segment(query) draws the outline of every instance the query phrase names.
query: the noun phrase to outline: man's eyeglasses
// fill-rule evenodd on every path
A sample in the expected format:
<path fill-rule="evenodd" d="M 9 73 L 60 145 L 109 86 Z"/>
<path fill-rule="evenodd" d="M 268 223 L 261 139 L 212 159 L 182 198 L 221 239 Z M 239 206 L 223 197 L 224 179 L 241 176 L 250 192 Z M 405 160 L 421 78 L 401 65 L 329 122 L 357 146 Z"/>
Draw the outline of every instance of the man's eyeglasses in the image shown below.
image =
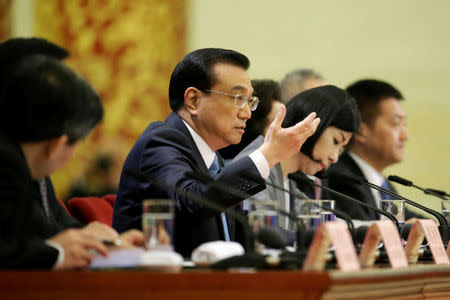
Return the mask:
<path fill-rule="evenodd" d="M 249 97 L 239 94 L 234 95 L 232 94 L 216 91 L 207 89 L 206 92 L 211 92 L 213 93 L 225 95 L 234 98 L 234 102 L 235 106 L 241 109 L 245 107 L 245 104 L 249 106 L 251 111 L 255 111 L 259 103 L 259 98 L 255 96 Z"/>

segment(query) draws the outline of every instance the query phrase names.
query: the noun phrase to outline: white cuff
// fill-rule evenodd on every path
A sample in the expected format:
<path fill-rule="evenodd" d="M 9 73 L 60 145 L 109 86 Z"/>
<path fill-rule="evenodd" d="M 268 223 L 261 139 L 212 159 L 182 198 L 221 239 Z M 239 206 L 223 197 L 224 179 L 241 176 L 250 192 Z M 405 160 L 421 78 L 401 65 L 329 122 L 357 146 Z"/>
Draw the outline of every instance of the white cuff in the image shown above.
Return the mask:
<path fill-rule="evenodd" d="M 53 269 L 58 269 L 62 267 L 64 260 L 64 254 L 65 256 L 64 250 L 59 244 L 49 240 L 46 240 L 45 243 L 49 246 L 55 248 L 58 252 L 58 256 L 56 261 L 54 265 L 53 264 Z"/>
<path fill-rule="evenodd" d="M 270 172 L 270 168 L 268 163 L 265 157 L 261 152 L 260 150 L 257 150 L 252 153 L 249 156 L 252 160 L 256 166 L 261 175 L 264 179 L 267 179 L 269 176 Z"/>

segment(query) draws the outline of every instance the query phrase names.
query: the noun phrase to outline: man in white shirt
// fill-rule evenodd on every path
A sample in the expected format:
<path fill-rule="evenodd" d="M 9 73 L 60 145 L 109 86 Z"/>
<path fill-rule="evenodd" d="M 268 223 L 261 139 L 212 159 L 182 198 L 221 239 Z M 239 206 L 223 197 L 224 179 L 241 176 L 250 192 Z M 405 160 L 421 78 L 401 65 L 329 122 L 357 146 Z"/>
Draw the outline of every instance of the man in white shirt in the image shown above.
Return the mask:
<path fill-rule="evenodd" d="M 281 160 L 298 152 L 304 141 L 315 131 L 320 120 L 313 113 L 303 121 L 290 128 L 280 128 L 285 114 L 285 106 L 281 107 L 266 136 L 265 141 L 261 147 L 249 155 L 234 163 L 224 166 L 216 151 L 229 145 L 239 143 L 252 110 L 256 109 L 258 100 L 253 94 L 250 78 L 247 72 L 249 61 L 247 57 L 235 51 L 215 48 L 207 48 L 190 52 L 176 67 L 172 74 L 169 89 L 169 99 L 172 112 L 164 122 L 152 122 L 133 146 L 125 162 L 114 210 L 113 227 L 120 232 L 133 228 L 141 228 L 141 212 L 142 200 L 148 198 L 166 198 L 173 199 L 175 206 L 175 224 L 172 242 L 176 251 L 186 257 L 190 256 L 193 249 L 205 242 L 217 240 L 235 240 L 235 231 L 234 220 L 227 217 L 219 211 L 212 210 L 172 191 L 165 190 L 153 183 L 143 182 L 131 177 L 124 171 L 128 169 L 139 170 L 154 176 L 167 185 L 179 188 L 187 192 L 198 194 L 224 208 L 231 208 L 244 200 L 231 194 L 223 193 L 212 186 L 186 176 L 185 172 L 194 172 L 213 176 L 214 180 L 227 184 L 232 189 L 251 194 L 255 194 L 265 188 L 264 184 L 246 179 L 242 173 L 250 172 L 264 179 L 268 177 L 270 168 Z"/>
<path fill-rule="evenodd" d="M 331 167 L 329 171 L 329 186 L 334 189 L 365 202 L 370 205 L 380 208 L 381 199 L 387 196 L 378 191 L 363 185 L 350 182 L 342 178 L 341 174 L 346 174 L 355 177 L 361 177 L 376 185 L 384 187 L 394 192 L 394 187 L 390 185 L 384 176 L 383 171 L 389 166 L 402 161 L 404 154 L 405 145 L 409 137 L 406 125 L 407 116 L 401 104 L 404 96 L 394 87 L 386 82 L 371 79 L 356 81 L 345 90 L 356 100 L 361 118 L 361 123 L 359 135 L 355 135 L 349 144 L 347 151 L 342 154 L 338 163 Z M 364 220 L 375 220 L 379 218 L 377 213 L 349 202 L 344 199 L 337 199 L 336 206 L 340 210 L 345 211 L 355 219 Z M 415 216 L 407 210 L 406 219 Z"/>

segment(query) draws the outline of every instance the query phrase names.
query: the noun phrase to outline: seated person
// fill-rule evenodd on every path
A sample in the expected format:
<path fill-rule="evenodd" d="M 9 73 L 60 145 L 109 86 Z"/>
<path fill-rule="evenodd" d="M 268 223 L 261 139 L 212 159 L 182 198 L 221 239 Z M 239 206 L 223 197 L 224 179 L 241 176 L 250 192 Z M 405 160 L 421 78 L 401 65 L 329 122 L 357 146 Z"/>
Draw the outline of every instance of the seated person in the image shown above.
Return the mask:
<path fill-rule="evenodd" d="M 70 158 L 75 148 L 102 119 L 103 109 L 99 98 L 87 82 L 58 60 L 45 52 L 38 52 L 34 55 L 23 55 L 12 60 L 5 59 L 4 44 L 0 44 L 1 63 L 0 102 L 0 165 L 0 201 L 2 208 L 0 219 L 0 268 L 44 268 L 73 269 L 88 266 L 94 255 L 92 250 L 107 256 L 107 250 L 100 240 L 100 233 L 88 225 L 82 229 L 72 229 L 64 230 L 61 225 L 48 216 L 49 206 L 37 191 L 35 182 L 44 179 L 61 166 Z M 142 244 L 144 238 L 140 232 L 127 232 L 121 238 L 133 244 Z"/>
<path fill-rule="evenodd" d="M 291 71 L 284 76 L 280 83 L 281 93 L 281 102 L 285 104 L 289 102 L 292 98 L 302 92 L 312 88 L 329 84 L 325 78 L 321 74 L 316 71 L 312 69 L 306 68 L 298 68 Z"/>
<path fill-rule="evenodd" d="M 404 153 L 405 145 L 409 137 L 406 125 L 406 114 L 401 104 L 403 97 L 401 93 L 389 83 L 377 80 L 368 79 L 358 81 L 352 84 L 347 88 L 347 92 L 356 100 L 361 117 L 361 127 L 358 134 L 353 137 L 347 150 L 343 153 L 340 161 L 329 170 L 329 186 L 337 191 L 355 198 L 375 207 L 381 208 L 381 199 L 391 199 L 388 195 L 365 185 L 352 182 L 344 179 L 340 174 L 346 174 L 353 177 L 365 178 L 370 182 L 394 192 L 394 188 L 384 177 L 383 172 L 387 167 L 402 161 Z M 355 205 L 337 197 L 336 202 L 336 208 L 345 211 L 354 219 L 366 221 L 379 219 L 379 214 L 362 206 Z M 406 208 L 405 219 L 422 217 Z"/>
<path fill-rule="evenodd" d="M 146 182 L 135 178 L 128 173 L 127 169 L 140 171 L 153 176 L 170 187 L 176 187 L 186 192 L 200 195 L 223 208 L 240 210 L 241 197 L 221 192 L 216 188 L 185 175 L 188 171 L 213 176 L 214 180 L 253 195 L 266 187 L 261 182 L 243 178 L 242 172 L 249 172 L 261 178 L 266 178 L 269 174 L 270 167 L 299 150 L 306 138 L 313 134 L 320 120 L 312 114 L 302 121 L 289 128 L 280 128 L 285 112 L 285 107 L 281 105 L 277 115 L 271 125 L 262 146 L 247 157 L 225 166 L 216 151 L 231 144 L 239 143 L 244 132 L 247 120 L 251 117 L 251 111 L 257 109 L 258 101 L 253 95 L 253 90 L 247 70 L 249 66 L 249 59 L 242 54 L 232 50 L 213 48 L 206 48 L 194 51 L 185 56 L 173 71 L 169 86 L 169 99 L 172 112 L 164 122 L 154 122 L 149 125 L 132 148 L 125 162 L 119 185 L 119 189 L 114 209 L 113 227 L 120 232 L 132 228 L 142 228 L 142 203 L 143 199 L 158 198 L 173 199 L 175 208 L 175 220 L 173 236 L 173 243 L 175 251 L 188 258 L 194 249 L 203 243 L 218 240 L 235 240 L 235 222 L 222 211 L 217 211 L 196 202 L 191 198 L 179 195 L 175 191 L 163 188 L 154 182 Z"/>
<path fill-rule="evenodd" d="M 40 54 L 62 60 L 69 56 L 69 52 L 65 49 L 44 39 L 38 38 L 14 38 L 6 41 L 0 44 L 0 63 L 2 66 L 2 70 L 0 73 L 0 86 L 8 81 L 8 76 L 10 76 L 18 63 L 25 57 Z M 44 203 L 42 198 L 46 197 L 45 205 L 38 206 L 44 211 L 48 221 L 60 227 L 61 230 L 69 228 L 81 228 L 85 225 L 80 223 L 70 215 L 57 199 L 50 178 L 46 177 L 38 180 L 34 180 L 33 185 L 35 189 L 34 193 L 38 199 L 40 203 Z M 118 233 L 108 226 L 97 222 L 91 222 L 84 230 L 103 238 L 114 239 L 118 237 Z"/>
<path fill-rule="evenodd" d="M 240 143 L 231 145 L 227 147 L 223 148 L 218 151 L 221 156 L 226 160 L 231 160 L 251 142 L 260 135 L 265 135 L 278 110 L 281 103 L 280 100 L 280 88 L 278 82 L 271 80 L 252 80 L 251 83 L 254 89 L 254 95 L 259 98 L 258 108 L 252 112 L 251 118 L 246 123 L 245 133 L 242 136 Z"/>
<path fill-rule="evenodd" d="M 288 127 L 302 119 L 314 110 L 321 121 L 315 133 L 304 143 L 299 152 L 284 159 L 270 169 L 269 182 L 287 189 L 295 193 L 302 195 L 301 191 L 297 190 L 295 182 L 287 178 L 287 174 L 299 171 L 305 174 L 313 175 L 326 169 L 332 164 L 337 162 L 340 154 L 359 127 L 359 116 L 354 99 L 344 91 L 332 85 L 327 85 L 311 89 L 300 93 L 286 104 L 286 116 L 282 126 Z M 292 211 L 293 203 L 290 195 L 269 185 L 266 189 L 255 195 L 250 199 L 259 199 L 279 201 L 280 208 L 286 211 Z M 256 139 L 235 158 L 237 159 L 258 148 L 262 143 L 265 137 L 261 136 Z M 279 225 L 284 229 L 294 229 L 286 217 L 279 217 Z M 247 202 L 244 208 L 251 209 Z"/>

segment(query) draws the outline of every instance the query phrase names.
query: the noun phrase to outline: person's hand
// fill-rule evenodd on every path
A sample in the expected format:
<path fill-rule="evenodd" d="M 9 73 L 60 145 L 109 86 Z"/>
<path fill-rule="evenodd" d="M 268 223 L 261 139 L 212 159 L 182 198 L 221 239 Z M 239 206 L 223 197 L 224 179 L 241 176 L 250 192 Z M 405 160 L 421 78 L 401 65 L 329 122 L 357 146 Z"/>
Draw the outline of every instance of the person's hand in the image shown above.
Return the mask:
<path fill-rule="evenodd" d="M 143 233 L 141 231 L 134 229 L 132 229 L 120 234 L 119 238 L 121 241 L 121 245 L 116 247 L 110 248 L 113 249 L 118 249 L 127 248 L 140 247 L 144 246 L 145 240 Z"/>
<path fill-rule="evenodd" d="M 299 152 L 301 147 L 308 137 L 314 134 L 320 122 L 320 118 L 316 118 L 316 113 L 312 113 L 305 118 L 304 120 L 289 128 L 282 128 L 281 126 L 286 113 L 286 109 L 284 105 L 281 105 L 279 110 L 275 118 L 272 122 L 265 137 L 263 145 L 259 149 L 266 159 L 270 168 L 279 162 Z"/>
<path fill-rule="evenodd" d="M 120 236 L 119 235 L 114 229 L 107 225 L 96 221 L 94 221 L 85 226 L 82 230 L 82 231 L 93 235 L 97 237 L 97 239 L 101 240 L 102 239 L 107 239 L 112 240 L 116 239 Z"/>
<path fill-rule="evenodd" d="M 96 252 L 104 256 L 108 256 L 108 250 L 95 235 L 83 231 L 79 229 L 68 229 L 50 238 L 49 241 L 56 243 L 62 247 L 64 251 L 64 257 L 63 264 L 56 268 L 63 270 L 68 270 L 88 267 Z"/>

